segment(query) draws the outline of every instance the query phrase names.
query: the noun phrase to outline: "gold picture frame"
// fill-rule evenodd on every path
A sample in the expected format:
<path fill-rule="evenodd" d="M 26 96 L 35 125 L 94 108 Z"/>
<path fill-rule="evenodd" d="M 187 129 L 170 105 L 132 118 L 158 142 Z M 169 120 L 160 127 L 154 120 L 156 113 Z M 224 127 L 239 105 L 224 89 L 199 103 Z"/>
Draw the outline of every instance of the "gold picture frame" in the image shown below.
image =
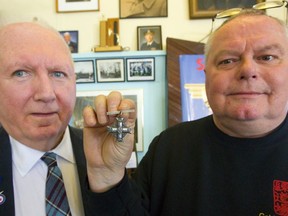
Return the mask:
<path fill-rule="evenodd" d="M 189 18 L 192 19 L 211 18 L 215 16 L 218 12 L 232 8 L 252 8 L 252 6 L 258 3 L 263 2 L 266 0 L 253 0 L 242 1 L 243 3 L 242 2 L 238 0 L 228 0 L 224 1 L 222 0 L 214 1 L 210 0 L 206 1 L 200 0 L 189 0 Z"/>
<path fill-rule="evenodd" d="M 56 0 L 56 12 L 59 13 L 78 12 L 97 11 L 99 11 L 99 0 Z"/>

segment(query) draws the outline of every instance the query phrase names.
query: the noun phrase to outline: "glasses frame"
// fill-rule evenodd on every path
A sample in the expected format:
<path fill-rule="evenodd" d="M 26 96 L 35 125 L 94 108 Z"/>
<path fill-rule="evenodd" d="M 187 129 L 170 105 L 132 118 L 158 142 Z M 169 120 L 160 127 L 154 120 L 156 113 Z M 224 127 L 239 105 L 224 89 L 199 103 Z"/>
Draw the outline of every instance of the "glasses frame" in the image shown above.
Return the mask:
<path fill-rule="evenodd" d="M 210 36 L 214 29 L 214 25 L 215 19 L 219 19 L 226 18 L 233 16 L 239 13 L 244 9 L 242 8 L 232 8 L 222 11 L 221 11 L 213 16 L 212 19 L 211 29 L 209 33 L 204 37 L 200 40 L 197 42 L 201 42 L 203 41 Z M 288 24 L 288 0 L 284 0 L 280 1 L 271 1 L 261 2 L 256 4 L 251 7 L 254 9 L 263 10 L 276 8 L 284 6 L 284 4 L 287 9 L 286 14 L 286 24 Z"/>

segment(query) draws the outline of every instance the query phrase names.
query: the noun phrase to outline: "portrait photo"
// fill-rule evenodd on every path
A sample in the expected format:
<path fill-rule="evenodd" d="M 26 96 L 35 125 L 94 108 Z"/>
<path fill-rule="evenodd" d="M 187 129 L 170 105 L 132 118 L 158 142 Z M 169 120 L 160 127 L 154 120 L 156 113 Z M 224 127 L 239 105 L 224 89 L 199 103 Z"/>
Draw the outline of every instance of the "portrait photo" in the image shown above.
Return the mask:
<path fill-rule="evenodd" d="M 120 9 L 119 10 L 120 18 L 138 18 L 157 17 L 166 17 L 168 16 L 167 3 L 168 0 L 119 0 Z"/>
<path fill-rule="evenodd" d="M 63 37 L 68 46 L 69 46 L 71 53 L 78 53 L 78 31 L 60 31 L 60 33 Z"/>
<path fill-rule="evenodd" d="M 140 50 L 162 50 L 162 39 L 161 26 L 138 26 L 137 29 L 137 49 Z"/>

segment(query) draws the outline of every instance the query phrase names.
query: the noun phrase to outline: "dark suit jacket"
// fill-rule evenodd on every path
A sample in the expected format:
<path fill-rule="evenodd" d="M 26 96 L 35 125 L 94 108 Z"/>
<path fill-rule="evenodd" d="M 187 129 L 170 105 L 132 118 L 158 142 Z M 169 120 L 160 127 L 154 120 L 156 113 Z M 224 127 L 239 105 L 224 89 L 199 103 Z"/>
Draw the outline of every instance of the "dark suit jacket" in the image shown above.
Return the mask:
<path fill-rule="evenodd" d="M 142 44 L 140 49 L 143 50 L 160 50 L 161 49 L 160 44 L 156 43 L 158 42 L 153 41 L 151 45 L 148 46 L 147 43 L 144 43 Z"/>
<path fill-rule="evenodd" d="M 0 215 L 15 216 L 14 201 L 13 185 L 12 170 L 12 160 L 11 147 L 8 134 L 0 125 L 0 193 L 4 194 L 6 198 L 5 202 L 0 206 Z M 87 211 L 94 212 L 89 208 L 93 208 L 93 197 L 94 195 L 89 189 L 87 178 L 86 162 L 83 147 L 83 135 L 81 130 L 69 127 L 72 144 L 77 166 L 79 177 L 81 190 L 85 213 L 86 216 L 92 214 L 88 214 Z"/>

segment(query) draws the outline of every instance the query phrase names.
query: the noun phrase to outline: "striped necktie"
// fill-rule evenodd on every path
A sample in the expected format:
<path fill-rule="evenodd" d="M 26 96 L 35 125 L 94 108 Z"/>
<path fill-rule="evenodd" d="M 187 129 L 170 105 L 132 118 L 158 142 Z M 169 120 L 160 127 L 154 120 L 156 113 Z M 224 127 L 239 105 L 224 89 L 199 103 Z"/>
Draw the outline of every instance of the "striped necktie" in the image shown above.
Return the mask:
<path fill-rule="evenodd" d="M 52 152 L 46 152 L 41 158 L 46 164 L 48 167 L 47 177 L 46 182 L 46 215 L 49 216 L 72 216 L 69 206 L 66 194 L 64 183 L 62 177 L 61 171 L 57 165 L 56 156 L 56 154 Z"/>

